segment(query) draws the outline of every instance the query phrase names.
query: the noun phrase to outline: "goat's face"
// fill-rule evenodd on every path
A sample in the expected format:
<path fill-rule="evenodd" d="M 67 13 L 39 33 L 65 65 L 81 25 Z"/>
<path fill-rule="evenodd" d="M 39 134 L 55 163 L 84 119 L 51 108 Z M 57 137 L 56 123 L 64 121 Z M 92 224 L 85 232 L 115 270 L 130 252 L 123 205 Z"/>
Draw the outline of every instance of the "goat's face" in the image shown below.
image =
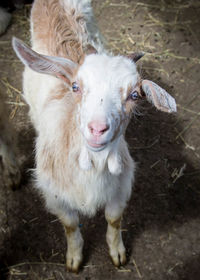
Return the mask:
<path fill-rule="evenodd" d="M 143 96 L 158 109 L 169 113 L 176 112 L 176 104 L 174 98 L 169 95 L 166 91 L 153 82 L 148 80 L 141 80 L 137 72 L 135 62 L 144 54 L 140 53 L 135 53 L 128 58 L 121 56 L 114 57 L 103 54 L 91 54 L 85 57 L 83 64 L 79 67 L 76 63 L 68 59 L 59 57 L 52 57 L 39 54 L 35 52 L 28 47 L 20 40 L 13 38 L 13 46 L 18 56 L 24 64 L 28 66 L 33 70 L 42 73 L 52 75 L 60 79 L 65 83 L 67 87 L 71 87 L 75 95 L 79 95 L 81 102 L 78 103 L 79 108 L 78 121 L 80 129 L 88 147 L 94 151 L 98 151 L 102 150 L 111 143 L 115 142 L 125 130 L 129 120 L 131 113 L 134 109 L 138 100 Z"/>
<path fill-rule="evenodd" d="M 133 110 L 140 95 L 139 78 L 136 68 L 135 63 L 125 57 L 119 56 L 115 57 L 93 54 L 86 57 L 84 62 L 79 70 L 72 86 L 76 94 L 81 94 L 81 100 L 79 108 L 79 117 L 78 119 L 81 131 L 88 147 L 89 148 L 94 151 L 99 151 L 103 149 L 118 138 L 125 130 L 132 110 Z"/>

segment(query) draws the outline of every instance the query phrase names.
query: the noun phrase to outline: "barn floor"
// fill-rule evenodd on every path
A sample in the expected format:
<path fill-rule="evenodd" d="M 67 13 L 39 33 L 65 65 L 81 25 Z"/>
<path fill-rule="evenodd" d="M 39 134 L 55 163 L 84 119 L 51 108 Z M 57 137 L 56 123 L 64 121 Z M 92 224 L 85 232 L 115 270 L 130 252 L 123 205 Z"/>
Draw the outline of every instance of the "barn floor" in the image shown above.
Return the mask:
<path fill-rule="evenodd" d="M 146 54 L 138 64 L 141 75 L 156 82 L 168 90 L 176 99 L 178 106 L 178 112 L 175 116 L 158 112 L 146 103 L 141 109 L 142 115 L 133 118 L 127 132 L 127 138 L 132 156 L 138 164 L 135 187 L 128 207 L 124 215 L 122 231 L 128 257 L 128 264 L 118 269 L 113 266 L 109 258 L 105 238 L 106 225 L 103 212 L 99 212 L 94 219 L 82 219 L 82 232 L 85 240 L 84 253 L 84 262 L 80 273 L 76 275 L 66 272 L 65 261 L 66 243 L 62 227 L 56 218 L 45 211 L 42 200 L 34 189 L 29 170 L 34 166 L 34 154 L 33 150 L 34 132 L 27 115 L 28 108 L 19 94 L 21 90 L 21 74 L 23 67 L 12 51 L 10 40 L 13 35 L 29 42 L 29 6 L 13 13 L 12 23 L 7 31 L 0 39 L 0 91 L 7 93 L 11 120 L 15 128 L 18 139 L 18 156 L 23 174 L 23 179 L 19 188 L 11 189 L 0 186 L 0 279 L 13 280 L 59 280 L 70 279 L 99 280 L 103 279 L 186 280 L 195 280 L 200 279 L 200 139 L 200 39 L 200 1 L 168 0 L 143 0 L 139 1 L 121 0 L 109 0 L 101 1 L 93 0 L 95 14 L 100 28 L 107 41 L 108 46 L 114 53 L 127 54 L 137 50 L 143 50 Z"/>

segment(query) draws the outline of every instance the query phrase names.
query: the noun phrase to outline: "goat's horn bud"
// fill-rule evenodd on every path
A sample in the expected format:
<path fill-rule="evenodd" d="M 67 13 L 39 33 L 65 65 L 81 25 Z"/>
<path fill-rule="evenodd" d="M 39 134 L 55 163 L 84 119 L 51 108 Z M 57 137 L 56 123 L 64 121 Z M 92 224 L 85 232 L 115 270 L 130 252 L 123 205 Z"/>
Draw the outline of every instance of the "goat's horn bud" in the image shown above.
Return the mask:
<path fill-rule="evenodd" d="M 85 52 L 87 55 L 92 54 L 97 54 L 97 49 L 96 51 L 95 47 L 90 44 L 88 44 L 85 49 Z"/>
<path fill-rule="evenodd" d="M 133 53 L 127 56 L 127 57 L 135 62 L 136 62 L 146 54 L 143 52 L 136 52 L 134 53 Z"/>

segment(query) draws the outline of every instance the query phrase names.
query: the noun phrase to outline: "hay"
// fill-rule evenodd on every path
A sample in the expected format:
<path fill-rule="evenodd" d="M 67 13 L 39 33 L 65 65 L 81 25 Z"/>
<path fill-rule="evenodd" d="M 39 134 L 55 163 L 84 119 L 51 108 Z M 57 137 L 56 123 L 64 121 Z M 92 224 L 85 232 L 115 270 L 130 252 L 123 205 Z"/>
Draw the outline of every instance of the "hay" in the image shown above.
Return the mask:
<path fill-rule="evenodd" d="M 143 278 L 137 265 L 135 260 L 133 258 L 133 263 L 134 265 L 139 278 L 141 278 L 139 279 Z"/>

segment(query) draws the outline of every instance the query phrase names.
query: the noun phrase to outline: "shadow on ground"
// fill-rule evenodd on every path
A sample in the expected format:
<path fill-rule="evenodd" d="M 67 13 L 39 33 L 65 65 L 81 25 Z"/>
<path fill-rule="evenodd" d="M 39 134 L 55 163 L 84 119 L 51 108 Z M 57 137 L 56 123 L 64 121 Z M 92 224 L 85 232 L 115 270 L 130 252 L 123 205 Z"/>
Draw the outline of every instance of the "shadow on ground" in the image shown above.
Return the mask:
<path fill-rule="evenodd" d="M 136 178 L 132 196 L 124 215 L 122 226 L 123 234 L 128 256 L 128 262 L 122 274 L 111 265 L 105 240 L 106 224 L 103 212 L 99 212 L 95 218 L 90 219 L 82 218 L 81 223 L 85 242 L 83 270 L 78 275 L 84 279 L 140 279 L 138 272 L 140 270 L 143 279 L 174 280 L 194 280 L 199 279 L 199 265 L 200 239 L 199 235 L 200 191 L 200 176 L 192 157 L 188 155 L 185 145 L 178 136 L 179 132 L 183 131 L 185 123 L 175 115 L 170 115 L 156 111 L 150 105 L 144 104 L 141 116 L 133 117 L 127 131 L 127 139 L 131 153 L 137 164 Z M 54 279 L 77 279 L 77 275 L 67 274 L 64 267 L 66 247 L 64 233 L 62 227 L 56 218 L 46 212 L 41 198 L 33 189 L 30 179 L 30 174 L 24 171 L 25 177 L 20 188 L 15 190 L 0 190 L 5 199 L 7 220 L 7 233 L 3 235 L 3 248 L 0 248 L 0 279 L 35 279 L 47 279 L 47 277 Z M 173 96 L 177 96 L 179 100 L 191 98 L 184 89 L 188 85 L 177 80 L 170 71 L 178 68 L 175 61 L 164 69 L 171 75 L 165 79 L 156 71 L 142 73 L 143 77 L 154 81 L 170 92 Z M 22 154 L 28 156 L 23 169 L 26 170 L 33 167 L 33 133 L 28 133 L 24 131 L 20 137 L 20 149 Z M 186 49 L 174 44 L 171 31 L 169 28 L 169 41 L 167 47 L 176 49 L 178 53 Z M 145 60 L 142 65 L 151 69 L 155 69 L 157 64 Z M 193 38 L 187 37 L 188 43 L 193 43 L 194 57 L 199 44 L 194 43 Z M 193 8 L 181 14 L 182 18 L 187 15 L 193 20 Z M 167 13 L 163 12 L 159 15 L 164 18 L 164 22 L 170 22 L 170 18 Z M 193 86 L 199 78 L 197 74 L 193 79 Z M 137 264 L 138 271 L 133 264 L 133 259 Z M 173 1 L 158 1 L 164 3 Z M 185 29 L 179 32 L 187 33 Z M 167 79 L 171 85 L 166 84 Z M 171 86 L 176 84 L 176 89 Z M 140 11 L 142 17 L 144 11 Z M 194 23 L 197 17 L 195 13 Z M 194 133 L 192 137 L 198 137 Z"/>
<path fill-rule="evenodd" d="M 176 121 L 176 116 L 172 116 L 163 113 L 157 112 L 148 105 L 145 105 L 143 109 L 144 114 L 135 118 L 133 118 L 127 132 L 127 137 L 131 153 L 137 164 L 136 180 L 132 196 L 124 215 L 123 227 L 125 244 L 128 252 L 129 262 L 137 252 L 134 251 L 136 239 L 149 230 L 153 230 L 158 237 L 162 232 L 166 232 L 185 223 L 189 220 L 199 217 L 200 210 L 199 197 L 199 190 L 200 180 L 189 160 L 184 156 L 182 151 L 183 145 L 174 140 L 177 134 L 174 129 L 174 124 Z M 2 279 L 6 279 L 6 273 L 7 267 L 18 264 L 40 262 L 64 263 L 66 243 L 62 228 L 58 221 L 54 221 L 56 218 L 46 213 L 40 198 L 33 190 L 30 183 L 21 186 L 21 189 L 9 192 L 8 202 L 7 207 L 10 226 L 10 235 L 4 240 L 5 248 L 3 253 L 0 257 Z M 85 257 L 84 266 L 91 262 L 95 257 L 95 263 L 104 263 L 107 267 L 110 264 L 105 239 L 106 224 L 103 213 L 99 212 L 97 217 L 89 220 L 82 219 L 83 225 L 82 229 L 85 241 L 84 253 Z M 186 273 L 190 273 L 190 269 L 194 268 L 196 262 L 192 263 L 186 264 Z M 185 166 L 184 175 L 178 179 L 178 175 L 183 166 Z M 27 143 L 32 143 L 33 139 L 31 137 Z M 27 168 L 32 167 L 32 163 Z M 179 131 L 183 130 L 180 126 Z"/>

